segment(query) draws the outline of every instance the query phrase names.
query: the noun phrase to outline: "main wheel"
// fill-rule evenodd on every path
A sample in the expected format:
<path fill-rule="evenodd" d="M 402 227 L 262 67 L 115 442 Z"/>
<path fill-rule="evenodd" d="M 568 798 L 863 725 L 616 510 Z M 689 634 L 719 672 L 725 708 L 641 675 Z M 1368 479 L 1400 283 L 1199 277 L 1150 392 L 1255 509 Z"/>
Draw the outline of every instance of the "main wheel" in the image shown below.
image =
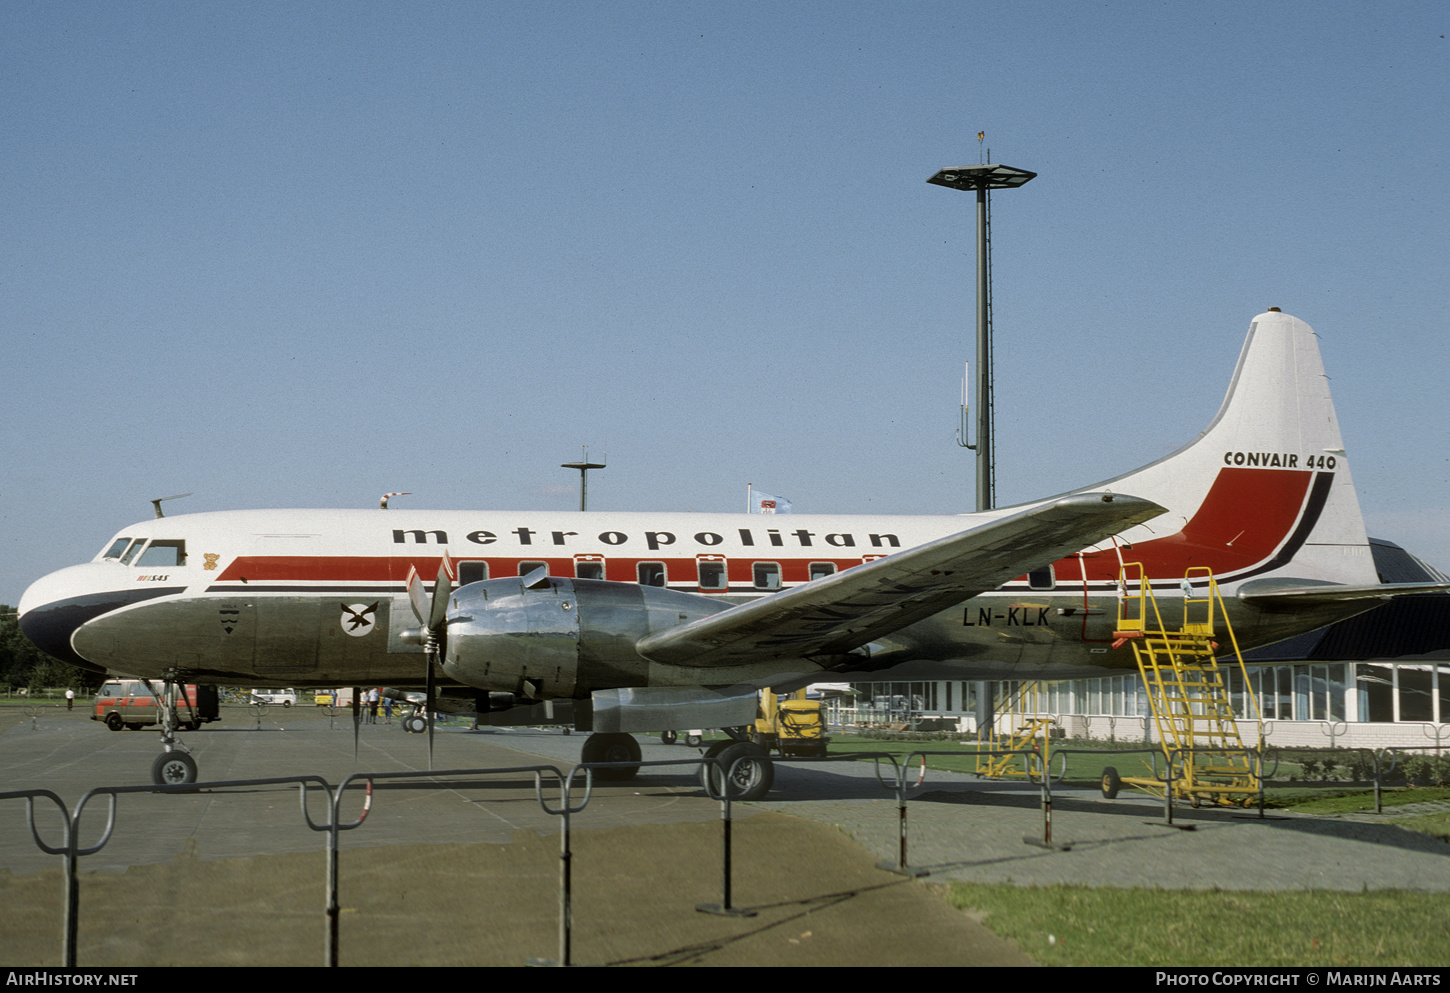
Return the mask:
<path fill-rule="evenodd" d="M 112 711 L 105 718 L 105 726 L 112 731 L 121 731 L 124 726 L 124 722 L 119 713 Z"/>
<path fill-rule="evenodd" d="M 598 769 L 593 772 L 600 779 L 606 781 L 627 781 L 636 777 L 642 753 L 639 744 L 632 735 L 621 733 L 594 733 L 586 740 L 581 752 L 581 761 L 585 763 L 636 763 L 631 766 Z"/>
<path fill-rule="evenodd" d="M 676 743 L 678 738 L 677 732 L 673 731 L 665 731 L 661 733 L 661 742 L 667 745 L 672 745 Z"/>
<path fill-rule="evenodd" d="M 1101 788 L 1104 798 L 1113 799 L 1117 797 L 1122 785 L 1120 777 L 1115 767 L 1106 767 L 1102 773 Z"/>
<path fill-rule="evenodd" d="M 722 771 L 732 800 L 760 800 L 767 794 L 773 784 L 773 764 L 766 749 L 752 742 L 729 742 L 717 751 L 713 745 L 706 756 L 715 758 L 719 764 L 707 763 L 702 766 L 702 784 L 712 799 L 723 796 Z"/>
<path fill-rule="evenodd" d="M 177 751 L 161 753 L 153 763 L 152 770 L 153 783 L 157 785 L 175 785 L 195 782 L 197 778 L 197 768 L 195 762 L 188 753 Z"/>
<path fill-rule="evenodd" d="M 426 719 L 419 715 L 410 715 L 402 719 L 402 724 L 403 730 L 407 733 L 425 733 L 427 728 Z"/>

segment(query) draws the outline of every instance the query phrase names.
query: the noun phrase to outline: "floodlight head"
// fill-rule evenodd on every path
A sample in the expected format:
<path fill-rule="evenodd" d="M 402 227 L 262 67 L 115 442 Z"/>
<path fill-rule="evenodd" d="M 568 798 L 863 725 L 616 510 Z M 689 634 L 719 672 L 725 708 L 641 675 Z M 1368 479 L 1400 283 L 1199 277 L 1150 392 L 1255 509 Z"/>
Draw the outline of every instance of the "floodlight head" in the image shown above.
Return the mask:
<path fill-rule="evenodd" d="M 1019 187 L 1036 177 L 1037 173 L 998 164 L 985 164 L 943 169 L 927 180 L 928 183 L 960 190 L 1003 189 Z"/>

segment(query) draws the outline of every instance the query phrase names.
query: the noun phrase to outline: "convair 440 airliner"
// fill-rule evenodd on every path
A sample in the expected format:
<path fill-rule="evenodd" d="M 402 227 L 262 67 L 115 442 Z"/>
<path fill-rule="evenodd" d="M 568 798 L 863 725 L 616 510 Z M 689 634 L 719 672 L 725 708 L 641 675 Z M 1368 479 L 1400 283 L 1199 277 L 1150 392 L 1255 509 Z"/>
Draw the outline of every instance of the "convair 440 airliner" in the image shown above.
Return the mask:
<path fill-rule="evenodd" d="M 31 585 L 20 603 L 20 626 L 37 647 L 58 658 L 117 676 L 251 685 L 423 687 L 438 661 L 440 694 L 479 712 L 556 700 L 571 700 L 576 726 L 592 732 L 584 758 L 639 760 L 630 732 L 744 725 L 753 720 L 756 688 L 799 686 L 810 680 L 1053 679 L 1089 677 L 1134 666 L 1132 651 L 1111 649 L 1123 564 L 1136 562 L 1156 588 L 1178 591 L 1189 568 L 1211 570 L 1243 648 L 1274 642 L 1368 609 L 1387 596 L 1446 587 L 1378 583 L 1315 335 L 1308 325 L 1275 309 L 1254 318 L 1222 407 L 1203 434 L 1179 451 L 1124 476 L 1037 502 L 974 514 L 914 517 L 578 512 L 569 513 L 337 510 L 282 510 L 206 513 L 149 520 L 122 530 L 91 562 L 54 572 Z"/>

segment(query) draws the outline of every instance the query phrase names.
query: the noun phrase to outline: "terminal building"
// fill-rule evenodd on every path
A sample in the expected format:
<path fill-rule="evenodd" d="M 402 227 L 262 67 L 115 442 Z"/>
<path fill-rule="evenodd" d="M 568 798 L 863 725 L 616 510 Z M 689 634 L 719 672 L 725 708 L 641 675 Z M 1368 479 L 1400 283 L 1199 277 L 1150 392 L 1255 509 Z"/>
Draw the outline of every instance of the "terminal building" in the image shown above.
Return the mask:
<path fill-rule="evenodd" d="M 1450 593 L 1403 596 L 1358 616 L 1276 644 L 1243 653 L 1248 685 L 1236 665 L 1224 666 L 1241 737 L 1247 743 L 1257 740 L 1256 720 L 1263 719 L 1265 743 L 1284 746 L 1380 748 L 1450 748 Z M 1129 654 L 1125 674 L 1097 678 L 1034 683 L 1008 682 L 995 684 L 996 730 L 1009 732 L 1033 719 L 1046 718 L 1064 737 L 1126 741 L 1155 741 L 1147 694 Z M 852 693 L 833 704 L 832 723 L 894 726 L 923 724 L 970 733 L 977 731 L 976 683 L 964 681 L 922 681 L 906 683 L 851 683 Z M 1448 577 L 1390 541 L 1369 540 L 1380 582 L 1445 582 Z"/>

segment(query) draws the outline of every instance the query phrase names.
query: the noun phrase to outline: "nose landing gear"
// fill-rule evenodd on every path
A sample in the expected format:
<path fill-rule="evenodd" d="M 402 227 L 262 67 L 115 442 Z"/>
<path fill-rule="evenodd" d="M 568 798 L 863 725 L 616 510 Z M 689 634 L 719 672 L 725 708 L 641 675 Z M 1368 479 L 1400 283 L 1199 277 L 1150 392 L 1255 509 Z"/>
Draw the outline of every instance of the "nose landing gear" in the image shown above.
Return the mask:
<path fill-rule="evenodd" d="M 146 682 L 157 702 L 161 725 L 161 740 L 164 750 L 154 761 L 152 767 L 152 780 L 155 785 L 179 785 L 197 781 L 198 775 L 196 762 L 183 746 L 178 746 L 175 732 L 181 724 L 177 710 L 178 698 L 185 699 L 186 688 L 177 675 L 168 672 L 164 679 L 162 692 L 158 696 L 150 681 Z"/>

